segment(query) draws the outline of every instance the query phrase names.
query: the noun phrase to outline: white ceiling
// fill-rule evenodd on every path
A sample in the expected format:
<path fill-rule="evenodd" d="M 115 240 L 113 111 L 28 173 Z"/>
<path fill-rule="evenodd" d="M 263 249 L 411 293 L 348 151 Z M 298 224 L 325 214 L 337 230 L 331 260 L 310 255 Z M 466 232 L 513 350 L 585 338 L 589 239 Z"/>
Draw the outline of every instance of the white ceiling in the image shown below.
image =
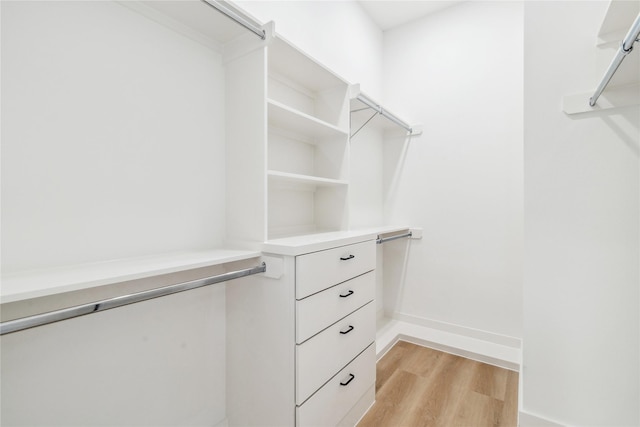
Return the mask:
<path fill-rule="evenodd" d="M 442 1 L 420 0 L 359 0 L 359 2 L 375 23 L 384 31 L 423 17 L 427 15 L 463 2 L 454 0 Z"/>

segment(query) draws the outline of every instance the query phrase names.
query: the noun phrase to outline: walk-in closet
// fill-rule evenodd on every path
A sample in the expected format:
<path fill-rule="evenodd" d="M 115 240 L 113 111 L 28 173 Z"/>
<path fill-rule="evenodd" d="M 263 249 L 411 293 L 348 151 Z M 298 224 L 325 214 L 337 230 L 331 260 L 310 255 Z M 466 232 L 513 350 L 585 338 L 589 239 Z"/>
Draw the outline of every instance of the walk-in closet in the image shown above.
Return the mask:
<path fill-rule="evenodd" d="M 524 426 L 640 425 L 640 1 L 580 1 L 162 0 L 36 1 L 0 0 L 1 177 L 0 422 L 3 426 Z"/>

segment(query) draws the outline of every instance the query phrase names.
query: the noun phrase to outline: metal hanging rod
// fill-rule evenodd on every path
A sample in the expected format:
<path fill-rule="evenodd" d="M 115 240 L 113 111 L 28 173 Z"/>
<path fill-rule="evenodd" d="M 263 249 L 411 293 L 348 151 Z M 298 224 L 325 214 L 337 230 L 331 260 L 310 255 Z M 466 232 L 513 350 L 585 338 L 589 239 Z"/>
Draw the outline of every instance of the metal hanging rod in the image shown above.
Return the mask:
<path fill-rule="evenodd" d="M 255 34 L 263 40 L 266 40 L 266 32 L 261 25 L 233 6 L 229 2 L 222 0 L 200 0 L 204 3 L 214 8 L 219 12 L 225 15 L 247 29 Z"/>
<path fill-rule="evenodd" d="M 640 34 L 640 15 L 639 13 L 624 39 L 622 40 L 619 48 L 608 69 L 604 75 L 594 94 L 589 101 L 589 105 L 593 107 L 617 70 L 624 59 L 633 49 L 633 44 L 639 40 Z"/>
<path fill-rule="evenodd" d="M 402 234 L 384 238 L 378 237 L 376 241 L 377 244 L 381 244 L 390 241 L 396 240 L 402 238 L 408 237 L 412 237 L 412 233 L 410 230 L 409 232 Z"/>
<path fill-rule="evenodd" d="M 0 323 L 0 335 L 3 335 L 34 327 L 77 317 L 148 300 L 219 283 L 242 277 L 265 272 L 267 265 L 263 262 L 260 266 L 253 267 L 210 277 L 172 285 L 108 299 L 68 308 Z"/>
<path fill-rule="evenodd" d="M 388 111 L 382 108 L 382 106 L 378 105 L 370 99 L 361 93 L 355 97 L 364 104 L 389 120 L 408 131 L 410 134 L 414 131 L 411 126 Z M 355 136 L 373 117 L 373 115 L 369 120 L 351 135 L 351 137 Z"/>

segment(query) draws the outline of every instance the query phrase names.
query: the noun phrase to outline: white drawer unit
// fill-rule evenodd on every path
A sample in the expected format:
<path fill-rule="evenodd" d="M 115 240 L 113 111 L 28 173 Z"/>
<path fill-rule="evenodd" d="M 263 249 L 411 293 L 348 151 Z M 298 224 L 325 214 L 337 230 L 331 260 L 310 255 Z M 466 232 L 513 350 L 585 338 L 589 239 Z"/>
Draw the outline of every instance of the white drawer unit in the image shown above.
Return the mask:
<path fill-rule="evenodd" d="M 296 379 L 296 404 L 301 404 L 327 381 L 361 352 L 365 348 L 375 340 L 375 307 L 373 303 L 368 304 L 336 323 L 302 344 L 297 346 L 296 351 L 297 374 Z"/>
<path fill-rule="evenodd" d="M 327 426 L 354 426 L 375 401 L 376 270 L 376 234 L 347 232 L 313 234 L 268 241 L 263 248 L 263 259 L 269 267 L 264 277 L 255 279 L 251 285 L 228 287 L 227 292 L 229 331 L 240 338 L 228 340 L 229 377 L 239 379 L 229 383 L 229 425 Z"/>
<path fill-rule="evenodd" d="M 375 284 L 376 248 L 375 241 L 370 240 L 346 245 L 339 245 L 323 250 L 295 256 L 296 333 L 295 370 L 295 381 L 296 425 L 334 426 L 344 423 L 355 423 L 373 402 L 375 383 L 375 337 L 376 329 Z"/>
<path fill-rule="evenodd" d="M 300 344 L 327 327 L 375 299 L 375 272 L 371 271 L 296 302 L 297 323 L 296 336 L 296 342 Z"/>
<path fill-rule="evenodd" d="M 319 291 L 375 269 L 376 261 L 376 249 L 374 240 L 307 254 L 296 257 L 296 299 L 301 299 Z"/>
<path fill-rule="evenodd" d="M 370 389 L 375 387 L 375 366 L 376 360 L 375 345 L 371 344 L 355 359 L 333 377 L 306 402 L 297 408 L 297 426 L 335 426 L 344 424 L 341 422 L 362 396 Z"/>

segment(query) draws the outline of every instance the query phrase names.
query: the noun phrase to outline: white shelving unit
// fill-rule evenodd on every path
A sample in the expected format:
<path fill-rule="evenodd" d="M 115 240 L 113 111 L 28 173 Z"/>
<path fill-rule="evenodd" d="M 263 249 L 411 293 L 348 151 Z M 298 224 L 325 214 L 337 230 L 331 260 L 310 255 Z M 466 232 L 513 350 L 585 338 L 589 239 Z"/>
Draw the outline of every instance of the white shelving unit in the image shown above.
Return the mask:
<path fill-rule="evenodd" d="M 328 231 L 344 230 L 348 226 L 349 128 L 348 105 L 349 84 L 272 31 L 266 43 L 254 43 L 246 48 L 245 54 L 236 56 L 227 63 L 229 94 L 227 98 L 228 124 L 228 164 L 236 165 L 228 174 L 228 181 L 239 183 L 237 188 L 231 188 L 232 194 L 244 193 L 247 197 L 227 199 L 231 220 L 228 226 L 231 240 L 250 245 L 274 238 Z"/>
<path fill-rule="evenodd" d="M 269 170 L 267 239 L 323 231 L 334 231 L 343 229 L 347 226 L 348 156 L 348 119 L 346 111 L 348 84 L 281 38 L 276 37 L 268 48 L 268 134 L 267 141 L 268 151 L 267 162 Z"/>

